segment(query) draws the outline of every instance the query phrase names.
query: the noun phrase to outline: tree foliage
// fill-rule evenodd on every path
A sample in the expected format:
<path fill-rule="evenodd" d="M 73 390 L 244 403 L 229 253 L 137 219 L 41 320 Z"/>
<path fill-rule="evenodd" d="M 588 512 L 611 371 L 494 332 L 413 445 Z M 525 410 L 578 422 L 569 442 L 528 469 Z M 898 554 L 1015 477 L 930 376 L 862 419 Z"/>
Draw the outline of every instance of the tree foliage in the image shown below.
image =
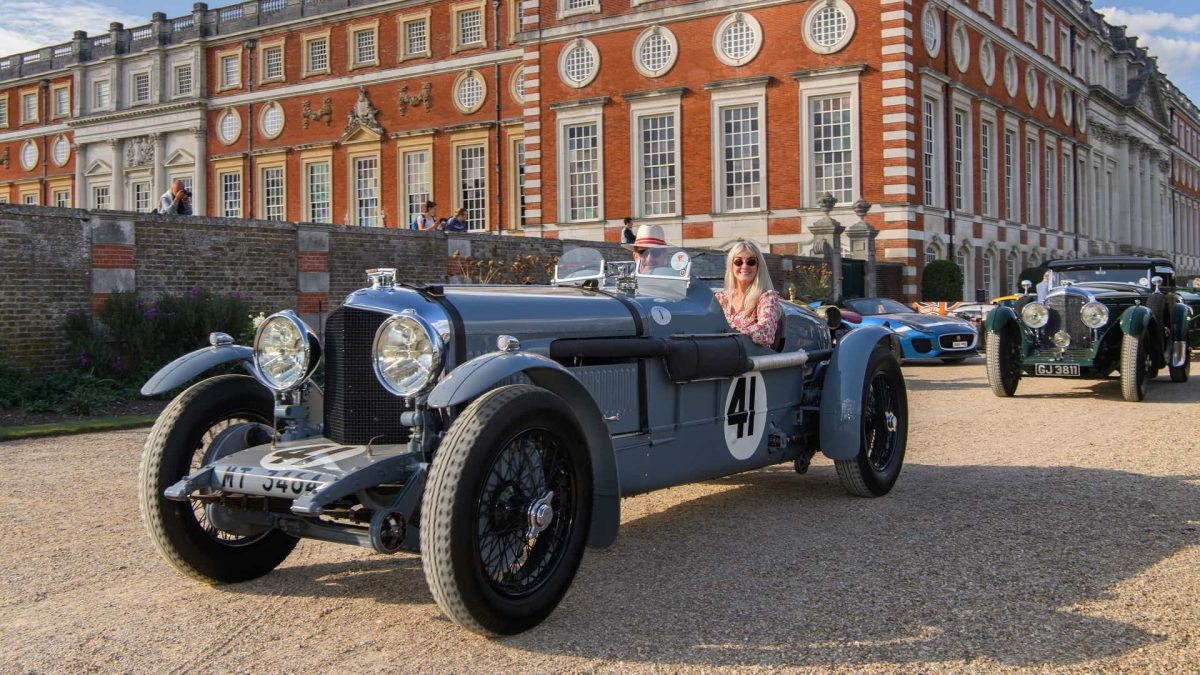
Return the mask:
<path fill-rule="evenodd" d="M 948 260 L 936 260 L 927 264 L 922 277 L 921 290 L 921 298 L 925 301 L 940 301 L 953 302 L 962 301 L 962 292 L 964 280 L 963 272 L 956 263 Z"/>

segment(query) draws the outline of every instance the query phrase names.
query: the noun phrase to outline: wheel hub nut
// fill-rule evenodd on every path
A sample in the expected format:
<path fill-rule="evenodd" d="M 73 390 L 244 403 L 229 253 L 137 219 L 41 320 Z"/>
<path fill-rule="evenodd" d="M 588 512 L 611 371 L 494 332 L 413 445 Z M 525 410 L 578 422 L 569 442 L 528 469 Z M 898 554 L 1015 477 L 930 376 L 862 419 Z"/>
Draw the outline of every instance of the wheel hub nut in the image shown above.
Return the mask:
<path fill-rule="evenodd" d="M 897 431 L 897 418 L 895 414 L 891 412 L 887 412 L 885 415 L 885 424 L 887 431 L 893 433 Z"/>

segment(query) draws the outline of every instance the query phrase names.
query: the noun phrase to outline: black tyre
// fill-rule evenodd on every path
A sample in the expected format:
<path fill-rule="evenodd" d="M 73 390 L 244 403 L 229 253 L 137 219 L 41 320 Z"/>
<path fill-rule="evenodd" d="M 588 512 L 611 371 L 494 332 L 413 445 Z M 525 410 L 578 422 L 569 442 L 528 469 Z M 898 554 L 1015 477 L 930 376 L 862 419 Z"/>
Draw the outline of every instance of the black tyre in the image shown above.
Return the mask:
<path fill-rule="evenodd" d="M 1191 356 L 1191 349 L 1184 348 L 1184 363 L 1179 367 L 1168 365 L 1169 372 L 1172 382 L 1180 383 L 1185 382 L 1189 379 L 1190 374 Z M 1168 361 L 1170 360 L 1170 356 L 1168 356 Z"/>
<path fill-rule="evenodd" d="M 241 535 L 220 530 L 209 520 L 204 504 L 198 501 L 182 502 L 168 500 L 162 495 L 165 489 L 214 459 L 209 452 L 211 442 L 222 432 L 238 424 L 263 424 L 269 429 L 273 421 L 273 396 L 253 378 L 239 375 L 226 375 L 205 380 L 187 389 L 168 405 L 156 422 L 146 442 L 138 473 L 139 505 L 143 523 L 155 546 L 165 559 L 183 574 L 208 583 L 240 582 L 262 576 L 277 567 L 295 547 L 298 539 L 274 529 L 251 535 Z"/>
<path fill-rule="evenodd" d="M 851 494 L 867 497 L 879 497 L 889 492 L 898 478 L 903 462 L 907 439 L 907 402 L 906 389 L 899 363 L 887 347 L 875 347 L 869 360 L 864 383 L 861 420 L 861 438 L 859 452 L 855 458 L 847 460 L 836 460 L 835 465 L 840 483 Z"/>
<path fill-rule="evenodd" d="M 986 355 L 987 373 L 989 384 L 994 395 L 998 397 L 1010 397 L 1014 395 L 1022 375 L 1021 364 L 1021 345 L 1019 335 L 1011 325 L 1002 328 L 1000 332 L 991 334 L 989 341 L 991 345 Z"/>
<path fill-rule="evenodd" d="M 961 363 L 965 361 L 967 357 L 943 357 L 939 360 L 946 364 L 957 364 Z"/>
<path fill-rule="evenodd" d="M 592 474 L 586 443 L 569 406 L 557 395 L 532 385 L 513 385 L 492 390 L 474 401 L 454 422 L 434 458 L 422 504 L 420 540 L 425 578 L 442 612 L 453 621 L 474 632 L 490 636 L 514 634 L 536 626 L 551 613 L 568 590 L 582 557 L 592 513 Z"/>
<path fill-rule="evenodd" d="M 1145 399 L 1149 381 L 1153 376 L 1154 369 L 1151 355 L 1145 341 L 1154 326 L 1150 326 L 1139 336 L 1123 335 L 1120 374 L 1120 380 L 1123 398 L 1127 401 L 1134 402 L 1139 402 Z"/>

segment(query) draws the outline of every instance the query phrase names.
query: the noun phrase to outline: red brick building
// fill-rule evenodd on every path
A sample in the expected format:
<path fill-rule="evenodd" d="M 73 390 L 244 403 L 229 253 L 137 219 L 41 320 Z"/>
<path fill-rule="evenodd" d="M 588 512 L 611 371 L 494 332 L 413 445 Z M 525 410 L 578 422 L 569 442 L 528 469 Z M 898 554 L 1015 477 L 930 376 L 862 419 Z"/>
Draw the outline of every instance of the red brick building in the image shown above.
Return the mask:
<path fill-rule="evenodd" d="M 392 1 L 257 0 L 171 19 L 157 13 L 149 26 L 126 29 L 115 23 L 109 33 L 0 60 L 0 163 L 0 200 L 139 210 L 152 207 L 173 178 L 192 185 L 200 214 L 406 228 L 429 198 L 443 217 L 465 206 L 473 230 L 536 236 L 614 240 L 624 217 L 663 225 L 673 243 L 718 247 L 745 236 L 781 253 L 810 253 L 819 242 L 810 228 L 821 215 L 816 202 L 827 191 L 838 201 L 833 216 L 850 225 L 855 201 L 867 200 L 881 259 L 905 264 L 904 293 L 915 297 L 926 261 L 950 256 L 966 270 L 966 294 L 982 288 L 989 297 L 1012 291 L 1019 271 L 1055 257 L 1132 252 L 1174 255 L 1185 274 L 1198 274 L 1196 192 L 1188 193 L 1187 166 L 1200 165 L 1180 129 L 1195 121 L 1194 106 L 1165 79 L 1142 47 L 1079 0 L 629 0 Z M 29 91 L 40 95 L 36 115 L 26 117 Z"/>

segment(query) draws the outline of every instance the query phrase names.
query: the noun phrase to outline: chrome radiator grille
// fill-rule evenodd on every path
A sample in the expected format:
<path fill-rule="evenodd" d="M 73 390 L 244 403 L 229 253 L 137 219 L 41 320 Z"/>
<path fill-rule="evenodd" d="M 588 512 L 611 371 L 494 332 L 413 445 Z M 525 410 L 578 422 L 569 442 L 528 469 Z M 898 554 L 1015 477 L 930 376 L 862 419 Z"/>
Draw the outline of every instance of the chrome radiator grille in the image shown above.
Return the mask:
<path fill-rule="evenodd" d="M 1047 298 L 1045 303 L 1050 315 L 1045 329 L 1047 334 L 1052 336 L 1059 331 L 1064 331 L 1070 336 L 1071 346 L 1078 347 L 1090 344 L 1092 332 L 1082 321 L 1080 311 L 1087 300 L 1082 296 L 1067 294 Z"/>
<path fill-rule="evenodd" d="M 406 401 L 387 392 L 375 377 L 371 359 L 371 348 L 375 333 L 387 316 L 381 313 L 342 307 L 331 312 L 325 326 L 324 345 L 325 370 L 324 405 L 324 434 L 329 439 L 342 444 L 389 443 L 408 442 L 409 430 L 400 423 L 401 412 L 406 409 Z"/>

